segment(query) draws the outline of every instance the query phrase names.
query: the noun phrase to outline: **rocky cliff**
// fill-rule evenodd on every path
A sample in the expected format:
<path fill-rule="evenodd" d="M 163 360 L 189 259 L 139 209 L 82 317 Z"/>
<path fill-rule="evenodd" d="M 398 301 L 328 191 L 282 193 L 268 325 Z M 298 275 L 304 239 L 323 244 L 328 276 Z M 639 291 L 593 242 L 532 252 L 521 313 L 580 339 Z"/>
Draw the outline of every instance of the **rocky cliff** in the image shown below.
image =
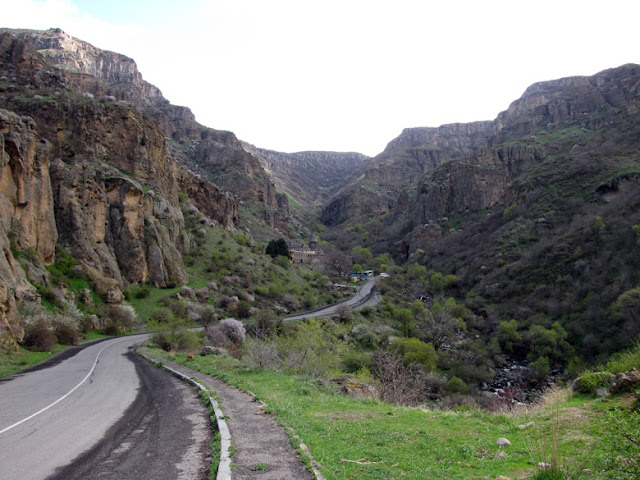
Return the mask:
<path fill-rule="evenodd" d="M 398 137 L 390 142 L 382 153 L 376 156 L 358 178 L 352 179 L 350 185 L 343 188 L 333 196 L 323 209 L 321 219 L 326 225 L 336 225 L 347 219 L 356 219 L 363 220 L 390 212 L 393 205 L 396 205 L 407 192 L 415 191 L 422 176 L 453 158 L 475 152 L 479 147 L 487 144 L 487 136 L 492 130 L 492 122 L 476 122 L 467 124 L 452 124 L 434 128 L 421 127 L 405 129 Z"/>
<path fill-rule="evenodd" d="M 280 190 L 288 194 L 297 202 L 307 209 L 312 209 L 321 205 L 362 173 L 371 159 L 363 154 L 348 152 L 330 152 L 310 151 L 291 153 L 284 153 L 259 148 L 243 141 L 244 148 L 255 155 L 260 161 L 264 169 L 269 173 Z"/>
<path fill-rule="evenodd" d="M 178 192 L 187 193 L 202 212 L 224 228 L 232 229 L 238 217 L 238 199 L 178 163 L 171 155 L 163 128 L 154 118 L 131 102 L 96 96 L 85 90 L 88 74 L 70 74 L 49 64 L 30 40 L 5 32 L 0 37 L 0 248 L 0 328 L 19 339 L 21 335 L 16 323 L 16 300 L 36 297 L 32 283 L 47 285 L 48 274 L 41 265 L 54 263 L 57 243 L 72 254 L 92 281 L 95 290 L 109 302 L 122 302 L 122 290 L 127 284 L 148 282 L 160 287 L 187 282 L 187 276 L 182 257 L 190 243 L 184 232 L 184 224 Z M 117 62 L 110 62 L 85 53 L 83 57 L 87 69 L 109 64 L 110 78 L 125 78 L 155 98 L 153 89 L 146 87 L 130 64 L 120 65 L 120 77 L 115 72 Z M 110 88 L 94 77 L 93 84 L 106 91 Z"/>
<path fill-rule="evenodd" d="M 283 232 L 287 232 L 289 228 L 289 207 L 286 197 L 278 194 L 273 182 L 256 157 L 247 151 L 233 133 L 211 129 L 198 124 L 189 108 L 171 105 L 162 95 L 159 89 L 143 80 L 134 61 L 130 58 L 120 54 L 99 49 L 86 42 L 72 37 L 58 28 L 45 31 L 13 30 L 3 29 L 13 36 L 31 44 L 50 64 L 62 69 L 78 90 L 97 99 L 106 99 L 131 103 L 153 118 L 161 127 L 170 144 L 168 149 L 173 159 L 191 172 L 238 196 L 240 200 L 260 204 L 264 221 Z"/>
<path fill-rule="evenodd" d="M 531 186 L 522 180 L 524 174 L 546 168 L 540 165 L 569 151 L 574 159 L 588 152 L 593 154 L 638 149 L 631 136 L 620 133 L 634 128 L 631 117 L 638 113 L 638 98 L 640 67 L 636 65 L 626 65 L 589 77 L 574 77 L 534 84 L 493 121 L 446 125 L 436 128 L 406 128 L 399 137 L 391 141 L 385 150 L 373 160 L 372 165 L 359 179 L 332 199 L 323 209 L 322 220 L 327 225 L 366 223 L 386 213 L 402 222 L 402 227 L 387 224 L 386 231 L 397 240 L 411 229 L 427 225 L 444 217 L 485 210 L 514 203 L 522 204 L 531 197 Z M 398 251 L 410 252 L 409 244 L 416 245 L 415 241 L 408 239 Z"/>

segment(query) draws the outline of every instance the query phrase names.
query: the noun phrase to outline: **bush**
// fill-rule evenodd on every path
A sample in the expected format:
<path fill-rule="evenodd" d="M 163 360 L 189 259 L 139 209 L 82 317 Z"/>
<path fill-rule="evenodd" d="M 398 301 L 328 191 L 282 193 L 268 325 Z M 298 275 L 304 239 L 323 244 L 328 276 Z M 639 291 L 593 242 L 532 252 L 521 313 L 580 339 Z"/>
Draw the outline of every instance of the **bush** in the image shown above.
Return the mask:
<path fill-rule="evenodd" d="M 403 358 L 403 362 L 405 365 L 414 364 L 419 364 L 424 366 L 430 371 L 434 371 L 437 363 L 437 354 L 432 344 L 430 343 L 426 343 L 416 338 L 401 338 L 393 341 L 390 346 L 390 349 L 400 354 Z"/>
<path fill-rule="evenodd" d="M 467 393 L 469 389 L 465 382 L 461 379 L 455 376 L 447 382 L 446 388 L 449 393 L 459 394 L 463 394 Z"/>
<path fill-rule="evenodd" d="M 269 340 L 263 340 L 255 338 L 248 338 L 245 344 L 245 356 L 243 357 L 250 366 L 254 368 L 278 368 L 280 365 L 280 359 L 277 352 L 276 342 Z"/>
<path fill-rule="evenodd" d="M 346 353 L 342 361 L 342 365 L 343 369 L 346 373 L 356 373 L 364 368 L 369 369 L 372 363 L 371 358 L 368 354 L 358 351 L 351 351 Z"/>
<path fill-rule="evenodd" d="M 79 333 L 77 324 L 71 319 L 69 317 L 57 316 L 53 321 L 53 328 L 56 336 L 59 343 L 66 345 L 75 345 L 79 338 Z"/>
<path fill-rule="evenodd" d="M 326 322 L 316 319 L 309 319 L 298 324 L 296 329 L 290 335 L 281 335 L 275 339 L 278 354 L 281 359 L 281 368 L 287 372 L 327 379 L 341 372 L 341 360 L 349 350 L 349 346 L 346 341 L 342 339 L 343 329 L 339 326 L 331 322 Z"/>
<path fill-rule="evenodd" d="M 246 334 L 246 330 L 242 322 L 232 318 L 224 318 L 218 325 L 219 329 L 223 332 L 232 343 L 238 343 L 236 344 L 244 343 Z"/>
<path fill-rule="evenodd" d="M 251 324 L 250 331 L 257 337 L 261 339 L 265 339 L 274 334 L 279 330 L 282 324 L 282 318 L 276 317 L 272 310 L 268 308 L 262 308 L 257 314 L 254 321 Z"/>
<path fill-rule="evenodd" d="M 218 325 L 213 326 L 209 326 L 204 329 L 203 335 L 206 341 L 212 346 L 222 348 L 227 347 L 231 342 L 225 334 Z"/>
<path fill-rule="evenodd" d="M 415 364 L 404 365 L 402 356 L 391 350 L 378 350 L 372 357 L 373 372 L 377 377 L 380 383 L 379 394 L 383 401 L 405 405 L 416 405 L 428 398 L 434 399 L 438 397 L 445 385 L 445 380 L 443 376 L 433 373 L 428 373 Z"/>
<path fill-rule="evenodd" d="M 530 367 L 532 371 L 532 376 L 535 381 L 539 383 L 542 383 L 550 373 L 549 358 L 542 356 L 530 364 Z"/>
<path fill-rule="evenodd" d="M 57 343 L 55 335 L 49 324 L 48 319 L 41 315 L 35 322 L 29 325 L 25 331 L 25 335 L 23 339 L 23 346 L 29 349 L 39 351 L 51 351 Z"/>
<path fill-rule="evenodd" d="M 147 325 L 149 331 L 154 332 L 152 336 L 152 341 L 161 348 L 166 351 L 194 351 L 201 345 L 196 332 L 189 330 L 190 324 L 185 320 L 172 316 L 169 322 L 165 323 L 161 323 L 149 321 Z"/>
<path fill-rule="evenodd" d="M 621 409 L 613 409 L 608 412 L 606 417 L 602 420 L 600 429 L 604 453 L 600 459 L 601 468 L 607 473 L 607 478 L 614 480 L 628 480 L 640 478 L 640 412 Z"/>
<path fill-rule="evenodd" d="M 108 335 L 118 335 L 124 331 L 132 329 L 135 325 L 137 317 L 135 312 L 130 305 L 107 305 L 104 312 L 105 324 L 104 333 Z"/>
<path fill-rule="evenodd" d="M 214 323 L 218 320 L 218 315 L 214 307 L 208 305 L 204 305 L 200 310 L 198 316 L 198 323 L 203 326 L 206 327 Z"/>

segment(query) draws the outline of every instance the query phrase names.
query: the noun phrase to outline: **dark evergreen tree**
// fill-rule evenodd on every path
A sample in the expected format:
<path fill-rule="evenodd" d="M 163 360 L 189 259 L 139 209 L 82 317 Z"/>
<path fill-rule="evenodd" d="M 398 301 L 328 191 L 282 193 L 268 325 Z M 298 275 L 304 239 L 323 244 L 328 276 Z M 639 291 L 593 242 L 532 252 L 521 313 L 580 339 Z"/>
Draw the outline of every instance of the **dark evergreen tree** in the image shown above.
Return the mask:
<path fill-rule="evenodd" d="M 265 252 L 269 255 L 274 258 L 278 255 L 288 257 L 290 256 L 289 248 L 286 242 L 282 237 L 277 240 L 271 240 L 268 244 Z"/>

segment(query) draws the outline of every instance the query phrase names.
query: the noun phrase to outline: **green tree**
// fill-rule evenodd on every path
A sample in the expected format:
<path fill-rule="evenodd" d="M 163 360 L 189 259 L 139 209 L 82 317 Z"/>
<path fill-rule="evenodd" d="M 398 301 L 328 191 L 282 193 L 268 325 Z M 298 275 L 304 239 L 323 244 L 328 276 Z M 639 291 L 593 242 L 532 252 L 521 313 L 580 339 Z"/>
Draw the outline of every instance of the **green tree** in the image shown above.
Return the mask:
<path fill-rule="evenodd" d="M 543 382 L 545 378 L 549 375 L 550 371 L 549 358 L 542 356 L 537 359 L 530 364 L 532 370 L 533 378 L 536 382 L 541 383 Z"/>
<path fill-rule="evenodd" d="M 358 245 L 357 245 L 352 248 L 352 255 L 354 262 L 359 263 L 366 265 L 372 265 L 373 256 L 369 249 Z"/>
<path fill-rule="evenodd" d="M 404 365 L 407 366 L 411 364 L 419 364 L 425 366 L 430 372 L 435 370 L 438 357 L 433 344 L 424 342 L 416 338 L 400 338 L 395 340 L 390 344 L 390 349 L 402 356 Z"/>
<path fill-rule="evenodd" d="M 400 322 L 401 326 L 402 332 L 405 337 L 410 337 L 411 331 L 415 326 L 414 315 L 410 309 L 399 309 L 394 311 L 396 320 Z"/>
<path fill-rule="evenodd" d="M 281 256 L 290 257 L 290 252 L 288 246 L 286 242 L 283 238 L 278 238 L 280 239 L 270 241 L 267 246 L 265 252 L 267 254 L 274 258 L 277 256 Z"/>
<path fill-rule="evenodd" d="M 518 324 L 516 319 L 512 319 L 509 321 L 503 321 L 498 328 L 498 339 L 503 350 L 508 353 L 513 354 L 521 347 L 523 340 L 522 334 L 518 330 Z"/>
<path fill-rule="evenodd" d="M 610 307 L 608 313 L 608 317 L 615 333 L 614 334 L 618 341 L 618 344 L 622 347 L 629 347 L 640 335 L 640 286 L 622 293 Z"/>

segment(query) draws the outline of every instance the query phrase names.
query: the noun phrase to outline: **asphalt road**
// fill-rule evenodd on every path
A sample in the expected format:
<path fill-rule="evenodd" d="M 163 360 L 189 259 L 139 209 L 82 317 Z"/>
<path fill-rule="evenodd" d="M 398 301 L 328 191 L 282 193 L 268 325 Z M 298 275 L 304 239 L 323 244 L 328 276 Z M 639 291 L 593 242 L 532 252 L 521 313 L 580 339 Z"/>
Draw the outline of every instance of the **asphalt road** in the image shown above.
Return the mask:
<path fill-rule="evenodd" d="M 47 368 L 23 374 L 0 381 L 0 479 L 61 479 L 86 478 L 124 479 L 206 479 L 205 466 L 210 436 L 209 422 L 204 407 L 198 402 L 195 392 L 174 377 L 146 363 L 130 351 L 130 347 L 144 340 L 148 336 L 134 336 L 108 340 L 82 349 L 75 355 Z"/>
<path fill-rule="evenodd" d="M 312 317 L 315 318 L 333 316 L 337 314 L 340 307 L 346 305 L 356 310 L 369 306 L 375 305 L 380 302 L 380 297 L 373 290 L 375 286 L 375 278 L 369 278 L 364 283 L 357 291 L 353 297 L 343 302 L 323 308 L 298 314 L 291 315 L 284 317 L 284 321 L 294 321 Z"/>

